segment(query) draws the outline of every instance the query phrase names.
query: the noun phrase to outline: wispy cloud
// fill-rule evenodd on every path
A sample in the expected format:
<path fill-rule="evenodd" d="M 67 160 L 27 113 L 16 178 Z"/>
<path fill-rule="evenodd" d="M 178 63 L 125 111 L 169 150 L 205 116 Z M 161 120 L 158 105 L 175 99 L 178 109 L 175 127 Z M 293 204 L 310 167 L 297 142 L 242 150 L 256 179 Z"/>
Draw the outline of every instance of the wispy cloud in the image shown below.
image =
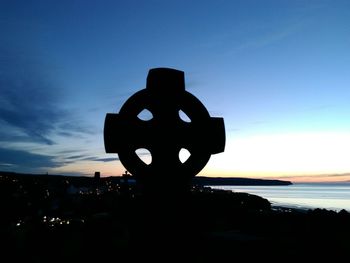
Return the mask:
<path fill-rule="evenodd" d="M 244 41 L 238 45 L 234 46 L 231 51 L 232 53 L 236 53 L 242 51 L 242 50 L 251 49 L 261 48 L 275 43 L 284 39 L 298 32 L 304 25 L 305 21 L 299 21 L 294 23 L 278 29 L 272 30 L 265 29 L 264 33 L 263 33 L 259 35 L 253 37 L 255 38 L 248 39 Z"/>
<path fill-rule="evenodd" d="M 0 107 L 0 119 L 3 125 L 8 125 L 2 128 L 2 133 L 7 134 L 7 139 L 11 139 L 14 130 L 21 132 L 23 137 L 27 137 L 36 142 L 50 145 L 54 144 L 49 135 L 55 129 L 55 125 L 62 117 L 62 111 L 57 105 L 59 95 L 56 88 L 52 83 L 46 74 L 46 70 L 40 67 L 38 63 L 15 54 L 9 54 L 4 50 L 0 50 L 0 84 L 1 90 L 0 97 L 0 101 L 4 102 Z M 16 135 L 15 138 L 18 139 Z"/>
<path fill-rule="evenodd" d="M 83 165 L 88 161 L 100 162 L 102 163 L 111 162 L 119 160 L 118 156 L 114 157 L 106 158 L 84 154 L 80 154 L 64 156 L 60 156 L 45 154 L 41 154 L 35 153 L 25 150 L 17 150 L 4 148 L 0 148 L 0 171 L 12 171 L 28 173 L 36 173 L 45 172 L 53 169 L 58 171 L 62 169 L 61 168 L 71 164 L 79 164 Z M 80 173 L 76 171 L 72 171 L 72 174 L 83 175 L 85 173 Z M 66 171 L 65 174 L 69 174 L 71 173 Z"/>
<path fill-rule="evenodd" d="M 101 162 L 110 162 L 115 161 L 120 159 L 116 157 L 114 158 L 102 158 L 92 157 L 88 157 L 83 160 L 86 160 Z"/>
<path fill-rule="evenodd" d="M 203 42 L 202 47 L 213 50 L 226 50 L 225 55 L 235 55 L 242 52 L 266 47 L 282 41 L 294 35 L 309 26 L 311 18 L 306 15 L 296 15 L 291 17 L 287 16 L 279 21 L 269 21 L 267 20 L 263 21 L 257 18 L 247 21 L 240 21 L 240 23 L 231 25 L 228 30 L 216 32 Z"/>
<path fill-rule="evenodd" d="M 99 157 L 95 156 L 91 156 L 82 154 L 83 155 L 78 155 L 70 156 L 66 157 L 64 162 L 67 163 L 71 163 L 79 161 L 88 161 L 105 162 L 109 162 L 119 160 L 119 158 L 118 157 L 104 158 Z"/>
<path fill-rule="evenodd" d="M 86 155 L 80 154 L 82 155 L 75 155 L 66 157 L 66 159 L 73 160 L 78 160 L 86 158 Z"/>
<path fill-rule="evenodd" d="M 92 134 L 92 130 L 76 121 L 71 121 L 74 117 L 74 113 L 62 107 L 64 95 L 61 88 L 45 66 L 39 62 L 25 55 L 15 54 L 7 49 L 0 49 L 0 121 L 1 126 L 0 137 L 0 141 L 29 141 L 42 144 L 51 145 L 55 144 L 52 135 L 56 135 L 68 137 L 76 136 L 77 133 Z"/>
<path fill-rule="evenodd" d="M 69 138 L 81 140 L 90 135 L 96 133 L 79 117 L 78 113 L 63 107 L 65 98 L 64 89 L 59 85 L 59 81 L 52 75 L 50 70 L 41 63 L 40 58 L 36 58 L 24 52 L 14 52 L 10 49 L 0 45 L 0 139 L 2 146 L 0 152 L 0 170 L 8 170 L 23 171 L 28 172 L 32 171 L 36 172 L 47 167 L 52 168 L 60 167 L 89 156 L 86 155 L 74 156 L 70 158 L 60 158 L 60 154 L 56 154 L 53 147 L 48 148 L 48 146 L 57 145 Z M 39 148 L 44 149 L 42 152 L 34 149 Z"/>
<path fill-rule="evenodd" d="M 36 172 L 43 169 L 47 168 L 51 168 L 58 167 L 61 163 L 56 162 L 54 156 L 41 155 L 19 150 L 15 150 L 0 148 L 0 170 L 14 170 L 24 172 Z"/>

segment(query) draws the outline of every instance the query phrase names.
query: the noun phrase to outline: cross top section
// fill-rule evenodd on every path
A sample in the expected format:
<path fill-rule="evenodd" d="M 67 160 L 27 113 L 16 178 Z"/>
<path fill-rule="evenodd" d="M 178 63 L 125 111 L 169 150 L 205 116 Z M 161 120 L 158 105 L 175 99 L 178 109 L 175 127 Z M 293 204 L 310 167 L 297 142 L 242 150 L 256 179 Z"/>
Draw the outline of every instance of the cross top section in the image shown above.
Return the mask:
<path fill-rule="evenodd" d="M 184 72 L 168 68 L 154 68 L 149 71 L 146 88 L 137 92 L 128 99 L 121 108 L 119 114 L 109 113 L 105 116 L 104 137 L 105 149 L 107 153 L 118 153 L 119 159 L 123 165 L 136 179 L 140 183 L 146 186 L 170 186 L 183 187 L 189 184 L 192 178 L 201 171 L 209 160 L 211 155 L 224 151 L 225 143 L 225 131 L 223 118 L 211 117 L 202 103 L 194 96 L 185 90 Z M 147 149 L 151 155 L 151 163 L 147 164 L 140 159 L 136 152 L 139 149 Z M 179 157 L 180 149 L 186 149 L 190 154 L 187 160 L 182 162 Z M 152 118 L 148 120 L 143 120 L 138 117 L 143 110 L 147 110 L 152 114 Z M 180 115 L 181 111 L 188 116 L 188 121 L 183 120 Z"/>

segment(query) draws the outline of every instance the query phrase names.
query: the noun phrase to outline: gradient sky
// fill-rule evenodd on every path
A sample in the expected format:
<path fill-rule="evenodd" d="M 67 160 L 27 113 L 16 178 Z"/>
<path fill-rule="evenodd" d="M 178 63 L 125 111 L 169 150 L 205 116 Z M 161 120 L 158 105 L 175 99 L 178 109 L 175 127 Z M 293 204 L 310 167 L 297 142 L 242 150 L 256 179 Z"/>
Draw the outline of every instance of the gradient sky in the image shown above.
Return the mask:
<path fill-rule="evenodd" d="M 148 69 L 156 67 L 170 67 L 185 71 L 186 89 L 202 101 L 212 116 L 224 117 L 227 137 L 226 151 L 213 157 L 200 175 L 217 176 L 234 176 L 287 178 L 296 181 L 350 180 L 350 2 L 333 0 L 297 1 L 282 0 L 270 1 L 219 1 L 164 0 L 132 1 L 94 1 L 52 0 L 34 1 L 0 0 L 0 170 L 27 172 L 93 175 L 96 170 L 105 175 L 120 175 L 124 170 L 115 154 L 105 154 L 102 133 L 106 112 L 117 112 L 128 97 L 145 86 Z"/>

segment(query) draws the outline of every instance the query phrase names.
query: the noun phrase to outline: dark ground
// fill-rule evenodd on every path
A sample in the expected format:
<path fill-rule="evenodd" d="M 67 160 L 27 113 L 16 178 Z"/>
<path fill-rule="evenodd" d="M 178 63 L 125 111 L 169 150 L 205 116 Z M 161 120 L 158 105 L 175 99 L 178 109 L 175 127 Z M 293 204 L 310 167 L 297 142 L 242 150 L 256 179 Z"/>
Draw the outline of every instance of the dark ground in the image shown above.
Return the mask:
<path fill-rule="evenodd" d="M 0 192 L 0 201 L 1 217 L 0 222 L 1 252 L 1 262 L 101 262 L 105 261 L 120 262 L 140 261 L 185 262 L 233 262 L 253 259 L 275 261 L 329 259 L 334 262 L 348 258 L 350 250 L 350 214 L 345 211 L 337 212 L 318 209 L 305 211 L 282 208 L 273 210 L 267 200 L 257 196 L 241 193 L 235 193 L 202 187 L 194 187 L 188 195 L 146 196 L 138 192 L 133 185 L 101 180 L 84 186 L 57 178 L 55 182 L 40 178 L 15 178 L 1 175 Z"/>

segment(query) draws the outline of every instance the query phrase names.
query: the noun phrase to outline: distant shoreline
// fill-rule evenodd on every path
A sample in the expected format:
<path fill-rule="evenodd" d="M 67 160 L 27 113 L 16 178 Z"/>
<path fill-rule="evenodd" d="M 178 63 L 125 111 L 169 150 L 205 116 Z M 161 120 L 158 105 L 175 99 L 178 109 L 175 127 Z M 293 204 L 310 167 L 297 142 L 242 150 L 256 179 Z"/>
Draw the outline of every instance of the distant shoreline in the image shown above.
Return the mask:
<path fill-rule="evenodd" d="M 229 177 L 215 177 L 197 176 L 193 178 L 193 184 L 205 186 L 213 185 L 217 186 L 222 185 L 222 186 L 227 185 L 262 185 L 267 186 L 280 185 L 278 186 L 285 185 L 290 185 L 294 184 L 290 181 L 278 180 L 259 179 L 251 178 Z M 74 178 L 84 180 L 90 180 L 95 178 L 92 176 L 59 175 L 49 174 L 32 174 L 0 171 L 0 176 L 17 176 L 22 177 L 22 176 L 45 177 L 69 177 L 70 179 Z M 122 178 L 122 176 L 111 176 L 107 177 L 101 177 L 101 179 L 113 178 L 113 180 L 118 180 Z"/>
<path fill-rule="evenodd" d="M 213 185 L 217 186 L 222 185 L 222 186 L 227 185 L 258 185 L 269 186 L 280 185 L 278 186 L 285 185 L 290 185 L 294 184 L 290 181 L 276 180 L 258 179 L 250 178 L 222 177 L 210 177 L 198 176 L 193 179 L 194 183 L 197 183 L 203 185 Z"/>

